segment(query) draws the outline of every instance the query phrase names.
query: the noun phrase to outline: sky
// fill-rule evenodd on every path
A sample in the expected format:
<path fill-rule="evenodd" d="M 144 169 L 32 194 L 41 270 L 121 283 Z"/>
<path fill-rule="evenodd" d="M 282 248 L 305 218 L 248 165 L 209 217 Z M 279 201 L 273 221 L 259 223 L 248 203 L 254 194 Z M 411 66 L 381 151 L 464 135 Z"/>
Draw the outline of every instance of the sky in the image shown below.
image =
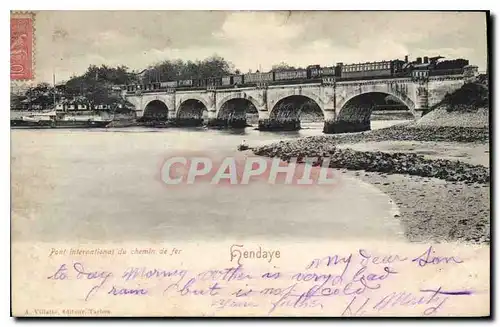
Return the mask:
<path fill-rule="evenodd" d="M 291 65 L 304 66 L 315 64 L 331 66 L 338 62 L 349 63 L 396 59 L 409 55 L 411 60 L 417 57 L 441 55 L 450 59 L 467 58 L 482 71 L 486 70 L 487 58 L 486 13 L 461 12 L 393 12 L 263 11 L 258 12 L 230 11 L 43 11 L 36 14 L 36 81 L 52 82 L 52 75 L 55 71 L 57 82 L 67 80 L 70 76 L 83 73 L 90 64 L 125 65 L 132 69 L 141 70 L 154 63 L 168 59 L 201 60 L 214 54 L 220 55 L 244 72 L 258 69 L 269 70 L 273 64 L 285 62 Z"/>

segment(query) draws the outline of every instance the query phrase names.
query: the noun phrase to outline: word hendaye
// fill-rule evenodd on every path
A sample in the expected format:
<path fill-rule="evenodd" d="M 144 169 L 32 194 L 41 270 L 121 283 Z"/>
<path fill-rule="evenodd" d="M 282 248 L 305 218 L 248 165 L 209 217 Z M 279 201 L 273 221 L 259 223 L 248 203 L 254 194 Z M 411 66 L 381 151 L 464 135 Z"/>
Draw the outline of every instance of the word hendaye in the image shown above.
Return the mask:
<path fill-rule="evenodd" d="M 275 258 L 280 258 L 280 250 L 265 250 L 263 251 L 261 246 L 259 246 L 258 250 L 244 250 L 244 245 L 237 244 L 233 244 L 230 248 L 230 252 L 231 262 L 235 259 L 241 265 L 241 258 L 248 259 L 255 259 L 253 258 L 262 259 L 266 259 L 270 263 Z"/>

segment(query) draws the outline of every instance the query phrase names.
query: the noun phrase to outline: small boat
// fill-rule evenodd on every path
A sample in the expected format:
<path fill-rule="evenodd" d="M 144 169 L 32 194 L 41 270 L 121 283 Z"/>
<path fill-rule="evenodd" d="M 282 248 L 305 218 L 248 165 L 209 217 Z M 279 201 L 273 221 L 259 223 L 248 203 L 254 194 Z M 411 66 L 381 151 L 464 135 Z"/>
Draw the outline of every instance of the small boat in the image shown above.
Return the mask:
<path fill-rule="evenodd" d="M 103 128 L 112 122 L 112 119 L 104 119 L 98 115 L 76 115 L 63 112 L 59 113 L 55 111 L 48 112 L 38 113 L 20 117 L 22 119 L 11 120 L 11 127 L 34 128 Z"/>
<path fill-rule="evenodd" d="M 244 151 L 249 149 L 251 148 L 247 145 L 245 140 L 244 139 L 240 145 L 239 145 L 237 149 L 239 150 L 237 151 Z"/>

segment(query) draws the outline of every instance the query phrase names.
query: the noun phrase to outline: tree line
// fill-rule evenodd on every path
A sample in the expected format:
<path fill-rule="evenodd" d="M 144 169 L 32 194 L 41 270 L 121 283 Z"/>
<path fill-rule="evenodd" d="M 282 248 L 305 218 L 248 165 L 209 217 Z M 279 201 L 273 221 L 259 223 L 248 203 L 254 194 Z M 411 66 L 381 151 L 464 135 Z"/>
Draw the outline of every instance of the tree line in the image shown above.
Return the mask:
<path fill-rule="evenodd" d="M 134 83 L 139 81 L 138 75 L 125 66 L 110 67 L 106 65 L 99 66 L 91 65 L 86 72 L 78 76 L 74 76 L 65 82 L 54 86 L 45 82 L 40 83 L 19 93 L 11 93 L 11 107 L 17 109 L 49 109 L 54 107 L 55 103 L 65 102 L 73 104 L 83 104 L 93 108 L 98 105 L 109 105 L 114 106 L 118 109 L 118 104 L 122 104 L 125 109 L 129 105 L 120 95 L 119 85 Z"/>
<path fill-rule="evenodd" d="M 48 83 L 40 83 L 19 93 L 11 92 L 11 109 L 52 109 L 55 103 L 85 104 L 91 108 L 101 104 L 114 106 L 118 108 L 117 104 L 122 104 L 121 108 L 131 108 L 131 104 L 122 98 L 118 86 L 128 84 L 147 83 L 187 79 L 203 79 L 213 77 L 220 77 L 233 74 L 243 73 L 229 61 L 219 55 L 214 55 L 203 60 L 194 61 L 177 59 L 171 60 L 165 60 L 152 65 L 140 72 L 131 70 L 126 66 L 122 65 L 115 67 L 90 65 L 84 73 L 77 76 L 73 76 L 63 83 L 54 86 Z M 295 67 L 282 62 L 272 66 L 272 71 L 295 69 Z"/>
<path fill-rule="evenodd" d="M 235 68 L 233 64 L 222 57 L 217 55 L 214 55 L 203 60 L 193 61 L 190 60 L 186 61 L 180 59 L 174 60 L 166 60 L 150 66 L 142 73 L 142 82 L 146 83 L 177 80 L 190 79 L 203 79 L 213 77 L 220 77 L 232 74 L 240 74 L 239 70 Z"/>

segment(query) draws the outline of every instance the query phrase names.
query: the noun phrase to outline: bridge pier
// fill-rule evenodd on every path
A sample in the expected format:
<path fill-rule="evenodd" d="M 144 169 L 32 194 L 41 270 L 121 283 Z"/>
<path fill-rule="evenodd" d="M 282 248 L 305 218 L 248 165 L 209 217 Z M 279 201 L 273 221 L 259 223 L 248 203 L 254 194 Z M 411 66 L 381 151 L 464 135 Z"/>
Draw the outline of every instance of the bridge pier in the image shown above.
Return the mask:
<path fill-rule="evenodd" d="M 367 131 L 371 129 L 370 116 L 365 113 L 364 115 L 358 115 L 360 114 L 352 111 L 348 117 L 349 120 L 342 119 L 341 117 L 336 117 L 336 114 L 334 110 L 325 110 L 324 112 L 325 120 L 323 129 L 323 133 L 328 134 L 346 133 Z M 371 109 L 370 112 L 371 115 Z"/>
<path fill-rule="evenodd" d="M 244 128 L 249 126 L 246 119 L 246 111 L 237 112 L 239 111 L 232 111 L 227 115 L 223 115 L 223 117 L 216 117 L 215 112 L 212 118 L 209 114 L 209 118 L 207 123 L 207 127 L 214 128 Z"/>
<path fill-rule="evenodd" d="M 214 110 L 209 110 L 208 113 L 207 127 L 212 128 L 221 128 L 225 127 L 225 123 L 224 119 L 221 119 L 217 117 L 217 112 Z"/>
<path fill-rule="evenodd" d="M 199 100 L 193 99 L 189 99 L 191 100 L 184 101 L 177 110 L 177 113 L 174 118 L 170 119 L 170 125 L 178 127 L 198 127 L 203 125 L 204 119 L 203 114 L 207 109 L 203 103 Z M 208 116 L 210 114 L 210 109 L 208 109 Z"/>
<path fill-rule="evenodd" d="M 246 118 L 240 119 L 242 118 L 238 118 L 234 119 L 229 119 L 227 122 L 227 127 L 229 128 L 233 128 L 237 129 L 244 128 L 249 126 L 251 126 L 247 124 Z"/>
<path fill-rule="evenodd" d="M 202 126 L 203 124 L 203 119 L 201 118 L 177 118 L 169 120 L 169 122 L 171 126 L 180 127 L 195 127 Z"/>
<path fill-rule="evenodd" d="M 223 119 L 217 118 L 209 118 L 207 122 L 207 127 L 212 128 L 223 128 L 227 127 L 227 121 Z"/>
<path fill-rule="evenodd" d="M 175 121 L 176 117 L 176 111 L 175 109 L 173 110 L 169 110 L 168 113 L 168 121 Z"/>
<path fill-rule="evenodd" d="M 266 119 L 262 120 L 259 120 L 259 124 L 258 129 L 262 131 L 293 131 L 300 130 L 301 128 L 300 120 L 298 119 L 281 120 L 275 119 Z"/>
<path fill-rule="evenodd" d="M 324 110 L 323 115 L 324 113 L 324 122 L 323 133 L 334 133 L 336 117 L 336 113 L 334 108 L 333 110 Z"/>
<path fill-rule="evenodd" d="M 207 127 L 212 128 L 244 128 L 249 126 L 251 126 L 247 124 L 246 119 L 228 119 L 214 118 L 216 119 L 212 119 L 207 122 Z"/>
<path fill-rule="evenodd" d="M 370 130 L 371 128 L 370 122 L 356 122 L 341 120 L 336 121 L 325 121 L 323 131 L 326 134 L 349 133 L 356 132 L 360 132 Z"/>
<path fill-rule="evenodd" d="M 423 115 L 428 113 L 429 112 L 429 108 L 425 107 L 427 108 L 423 108 L 415 109 L 414 111 L 414 115 L 415 119 L 418 119 L 422 117 Z"/>
<path fill-rule="evenodd" d="M 209 120 L 207 124 L 209 127 L 218 128 L 234 128 L 239 129 L 251 126 L 247 122 L 247 104 L 245 99 L 233 99 L 232 101 L 228 101 L 220 108 L 218 114 L 215 113 L 211 116 L 209 116 Z"/>
<path fill-rule="evenodd" d="M 295 131 L 301 129 L 300 119 L 297 117 L 270 117 L 269 112 L 267 111 L 259 111 L 258 129 L 262 131 Z"/>
<path fill-rule="evenodd" d="M 227 121 L 227 127 L 232 128 L 244 128 L 248 126 L 246 118 L 246 110 L 234 110 Z"/>

